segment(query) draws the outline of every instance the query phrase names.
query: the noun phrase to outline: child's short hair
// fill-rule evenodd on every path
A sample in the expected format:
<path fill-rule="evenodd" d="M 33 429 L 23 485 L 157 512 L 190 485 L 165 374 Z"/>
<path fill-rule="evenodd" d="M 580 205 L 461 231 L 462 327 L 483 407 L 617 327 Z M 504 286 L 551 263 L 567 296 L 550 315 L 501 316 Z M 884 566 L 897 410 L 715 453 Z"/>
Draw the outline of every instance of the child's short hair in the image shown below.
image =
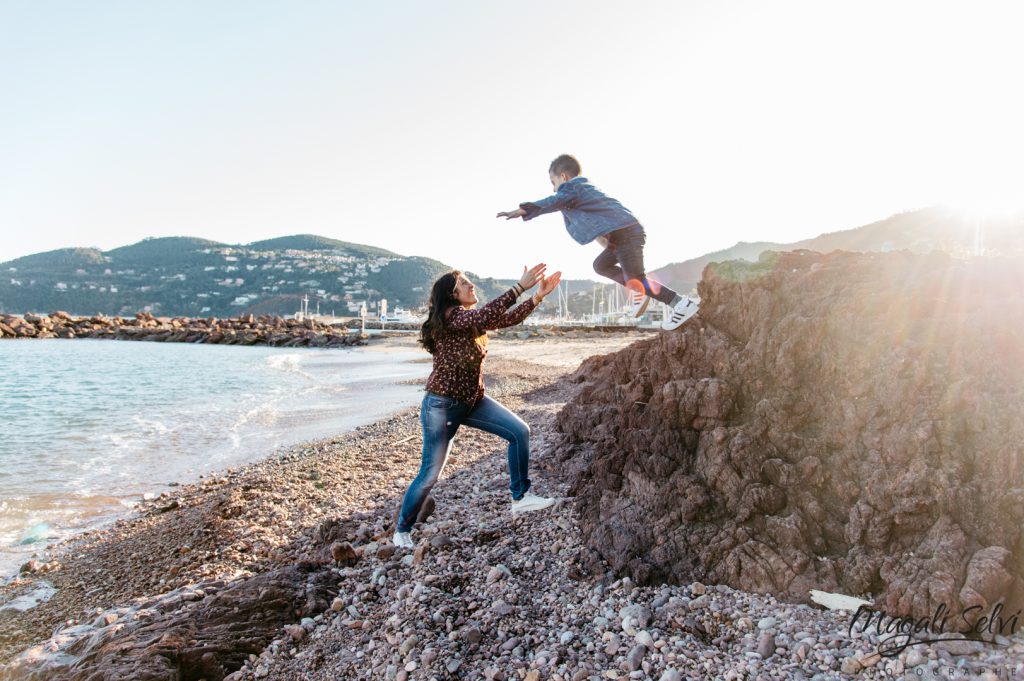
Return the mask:
<path fill-rule="evenodd" d="M 556 176 L 564 173 L 571 177 L 578 177 L 581 173 L 581 167 L 577 159 L 571 155 L 566 154 L 562 154 L 552 161 L 549 168 L 549 173 Z"/>

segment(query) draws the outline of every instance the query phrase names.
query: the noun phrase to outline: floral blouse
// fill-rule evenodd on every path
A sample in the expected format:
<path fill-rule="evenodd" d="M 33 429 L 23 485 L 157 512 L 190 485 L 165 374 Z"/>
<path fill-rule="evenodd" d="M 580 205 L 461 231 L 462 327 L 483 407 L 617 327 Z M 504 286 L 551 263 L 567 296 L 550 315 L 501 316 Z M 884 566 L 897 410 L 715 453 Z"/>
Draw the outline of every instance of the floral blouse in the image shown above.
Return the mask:
<path fill-rule="evenodd" d="M 479 309 L 454 308 L 448 311 L 446 333 L 437 339 L 434 355 L 433 370 L 426 383 L 426 390 L 435 394 L 449 397 L 473 406 L 484 394 L 484 387 L 482 365 L 487 353 L 486 344 L 477 340 L 487 330 L 513 326 L 524 320 L 536 307 L 531 298 L 510 311 L 517 298 L 519 290 L 516 286 Z"/>

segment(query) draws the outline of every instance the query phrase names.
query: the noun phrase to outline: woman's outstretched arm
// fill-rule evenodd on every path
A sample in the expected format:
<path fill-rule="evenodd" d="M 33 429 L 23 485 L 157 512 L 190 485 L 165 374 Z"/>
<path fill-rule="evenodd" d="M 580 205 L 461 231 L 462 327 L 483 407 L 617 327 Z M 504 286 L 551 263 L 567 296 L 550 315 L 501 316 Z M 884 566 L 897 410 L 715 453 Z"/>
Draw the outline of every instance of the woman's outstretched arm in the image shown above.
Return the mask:
<path fill-rule="evenodd" d="M 542 263 L 528 269 L 524 267 L 524 271 L 517 285 L 481 308 L 476 310 L 461 308 L 454 308 L 448 311 L 447 326 L 454 331 L 466 330 L 474 328 L 482 331 L 510 326 L 520 322 L 531 312 L 535 304 L 525 311 L 519 319 L 510 322 L 511 317 L 506 317 L 507 311 L 515 302 L 517 298 L 522 292 L 531 288 L 542 279 L 546 265 Z M 510 314 L 519 314 L 519 307 Z M 529 303 L 524 303 L 523 307 Z"/>
<path fill-rule="evenodd" d="M 471 329 L 484 330 L 498 328 L 497 324 L 507 309 L 514 303 L 519 295 L 514 287 L 488 303 L 480 309 L 467 309 L 459 307 L 450 309 L 447 314 L 447 327 L 454 331 L 461 331 Z"/>
<path fill-rule="evenodd" d="M 533 312 L 544 298 L 560 283 L 561 272 L 557 272 L 550 277 L 542 279 L 540 289 L 528 300 L 510 310 L 505 310 L 497 321 L 497 326 L 491 328 L 504 328 L 518 324 Z"/>

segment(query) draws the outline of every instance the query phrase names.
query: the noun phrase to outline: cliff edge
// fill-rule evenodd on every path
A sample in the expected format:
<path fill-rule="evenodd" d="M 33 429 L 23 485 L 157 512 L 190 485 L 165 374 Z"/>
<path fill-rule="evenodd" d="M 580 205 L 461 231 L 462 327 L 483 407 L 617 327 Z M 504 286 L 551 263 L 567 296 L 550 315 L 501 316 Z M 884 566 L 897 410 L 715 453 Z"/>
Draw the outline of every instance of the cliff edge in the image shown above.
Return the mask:
<path fill-rule="evenodd" d="M 891 615 L 931 615 L 941 603 L 950 611 L 1002 602 L 1008 614 L 1024 603 L 1024 473 L 1020 464 L 1024 440 L 1024 300 L 1019 293 L 1024 263 L 1021 259 L 956 260 L 944 255 L 794 252 L 766 254 L 759 263 L 733 262 L 708 264 L 699 287 L 702 312 L 682 329 L 585 362 L 573 377 L 582 388 L 558 415 L 556 450 L 571 474 L 588 544 L 615 569 L 641 583 L 707 581 L 806 602 L 810 588 L 870 596 Z"/>

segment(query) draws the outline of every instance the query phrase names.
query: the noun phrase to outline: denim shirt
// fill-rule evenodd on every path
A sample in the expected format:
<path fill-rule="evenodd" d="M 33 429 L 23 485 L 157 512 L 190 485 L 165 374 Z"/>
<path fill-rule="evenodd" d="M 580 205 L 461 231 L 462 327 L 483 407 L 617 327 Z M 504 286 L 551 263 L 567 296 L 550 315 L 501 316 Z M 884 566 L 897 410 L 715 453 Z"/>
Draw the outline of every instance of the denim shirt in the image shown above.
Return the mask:
<path fill-rule="evenodd" d="M 627 226 L 638 224 L 636 217 L 618 201 L 606 195 L 594 186 L 584 177 L 576 177 L 561 184 L 554 195 L 532 202 L 521 203 L 519 207 L 526 211 L 523 220 L 527 221 L 540 215 L 557 211 L 562 212 L 566 228 L 572 238 L 580 244 L 586 244 L 598 237 Z"/>

